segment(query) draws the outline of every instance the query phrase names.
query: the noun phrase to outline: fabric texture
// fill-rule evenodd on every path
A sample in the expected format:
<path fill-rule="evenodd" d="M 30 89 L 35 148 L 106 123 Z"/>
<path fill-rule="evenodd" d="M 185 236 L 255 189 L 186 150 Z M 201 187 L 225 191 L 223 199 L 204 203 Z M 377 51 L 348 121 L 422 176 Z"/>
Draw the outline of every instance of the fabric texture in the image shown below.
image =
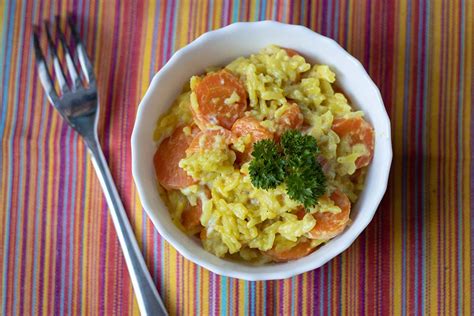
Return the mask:
<path fill-rule="evenodd" d="M 95 68 L 101 102 L 100 139 L 122 199 L 157 286 L 171 314 L 189 315 L 242 314 L 451 314 L 473 315 L 474 191 L 473 139 L 474 135 L 473 92 L 473 24 L 474 2 L 469 0 L 437 1 L 278 1 L 274 0 L 221 2 L 216 0 L 122 1 L 67 0 L 61 1 L 5 0 L 0 5 L 0 315 L 56 314 L 113 315 L 139 314 L 125 264 L 100 186 L 83 143 L 48 103 L 38 79 L 32 47 L 32 24 L 72 12 L 77 16 L 78 26 Z M 160 237 L 142 208 L 132 179 L 130 138 L 138 105 L 152 77 L 177 50 L 205 32 L 238 21 L 252 21 L 266 19 L 304 25 L 335 40 L 362 63 L 380 89 L 391 120 L 394 156 L 391 176 L 386 194 L 372 222 L 349 249 L 319 269 L 286 280 L 265 282 L 248 282 L 218 276 L 187 261 Z M 46 39 L 43 35 L 41 44 L 46 48 Z"/>

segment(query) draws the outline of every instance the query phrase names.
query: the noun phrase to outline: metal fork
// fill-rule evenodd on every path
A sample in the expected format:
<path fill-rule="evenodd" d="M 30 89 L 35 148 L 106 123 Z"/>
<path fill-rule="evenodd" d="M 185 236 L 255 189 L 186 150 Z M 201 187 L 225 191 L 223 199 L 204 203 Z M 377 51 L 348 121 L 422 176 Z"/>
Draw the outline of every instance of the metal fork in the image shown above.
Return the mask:
<path fill-rule="evenodd" d="M 88 85 L 84 86 L 76 67 L 64 34 L 60 28 L 60 18 L 56 17 L 56 30 L 63 49 L 67 68 L 72 84 L 69 85 L 59 59 L 50 29 L 50 23 L 45 20 L 45 28 L 50 54 L 53 61 L 53 65 L 60 92 L 59 96 L 56 90 L 47 67 L 46 61 L 41 50 L 39 38 L 40 27 L 34 26 L 33 41 L 39 77 L 50 103 L 55 107 L 66 122 L 81 135 L 91 155 L 91 158 L 106 198 L 128 269 L 141 313 L 145 315 L 167 315 L 167 312 L 154 284 L 138 245 L 129 221 L 99 143 L 97 131 L 97 121 L 99 110 L 99 105 L 96 80 L 91 63 L 73 22 L 69 15 L 67 19 L 75 45 L 75 50 L 83 73 Z"/>

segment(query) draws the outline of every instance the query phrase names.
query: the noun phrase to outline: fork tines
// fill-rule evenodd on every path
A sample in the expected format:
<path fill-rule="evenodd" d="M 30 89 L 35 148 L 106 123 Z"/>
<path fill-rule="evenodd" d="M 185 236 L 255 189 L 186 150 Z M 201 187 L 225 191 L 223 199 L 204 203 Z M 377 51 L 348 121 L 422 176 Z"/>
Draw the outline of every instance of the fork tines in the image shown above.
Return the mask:
<path fill-rule="evenodd" d="M 75 65 L 73 57 L 65 36 L 60 27 L 60 17 L 56 15 L 56 33 L 62 46 L 67 70 L 72 83 L 70 88 L 57 53 L 57 47 L 53 38 L 51 30 L 51 26 L 49 21 L 44 21 L 44 27 L 46 34 L 49 50 L 53 63 L 53 67 L 61 94 L 61 96 L 71 91 L 74 91 L 84 86 L 83 85 L 81 78 Z M 40 26 L 34 26 L 33 40 L 37 66 L 40 79 L 50 101 L 54 104 L 59 98 L 47 67 L 46 61 L 42 52 L 40 44 Z M 88 57 L 84 46 L 80 38 L 70 15 L 67 20 L 74 43 L 75 49 L 81 69 L 89 86 L 95 86 L 95 78 L 92 65 Z"/>

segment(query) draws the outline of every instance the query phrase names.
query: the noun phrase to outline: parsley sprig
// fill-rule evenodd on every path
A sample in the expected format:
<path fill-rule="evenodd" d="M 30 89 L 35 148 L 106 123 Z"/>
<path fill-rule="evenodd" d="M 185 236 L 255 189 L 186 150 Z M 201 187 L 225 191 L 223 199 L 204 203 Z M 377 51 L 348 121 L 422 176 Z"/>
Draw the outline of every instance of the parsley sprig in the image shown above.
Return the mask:
<path fill-rule="evenodd" d="M 315 138 L 309 135 L 303 135 L 300 131 L 294 130 L 289 130 L 284 133 L 279 144 L 271 140 L 263 140 L 255 143 L 252 154 L 253 158 L 250 163 L 249 170 L 252 183 L 255 187 L 265 189 L 274 188 L 285 181 L 287 192 L 290 198 L 303 204 L 307 209 L 315 205 L 319 197 L 325 193 L 326 189 L 326 180 L 320 164 L 316 159 L 319 149 Z"/>
<path fill-rule="evenodd" d="M 254 144 L 254 148 L 252 153 L 253 159 L 249 167 L 249 171 L 253 185 L 258 188 L 267 189 L 274 188 L 283 182 L 286 176 L 285 169 L 285 161 L 282 160 L 276 143 L 271 140 L 262 140 Z"/>

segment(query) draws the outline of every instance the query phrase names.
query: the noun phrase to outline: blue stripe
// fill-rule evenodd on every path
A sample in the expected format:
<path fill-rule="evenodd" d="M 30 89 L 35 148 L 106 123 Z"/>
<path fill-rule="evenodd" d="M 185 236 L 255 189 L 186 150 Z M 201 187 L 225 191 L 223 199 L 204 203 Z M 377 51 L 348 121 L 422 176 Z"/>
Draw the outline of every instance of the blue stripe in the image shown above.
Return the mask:
<path fill-rule="evenodd" d="M 207 26 L 207 30 L 206 31 L 212 30 L 213 29 L 214 15 L 214 9 L 215 11 L 214 5 L 214 1 L 212 0 L 208 0 L 208 6 L 207 8 L 209 15 Z M 176 30 L 176 27 L 174 27 L 174 30 Z M 176 14 L 176 9 L 175 12 Z M 175 21 L 177 20 L 176 18 Z M 176 31 L 175 32 L 176 34 Z"/>
<path fill-rule="evenodd" d="M 251 282 L 250 283 L 250 302 L 249 302 L 251 310 L 251 315 L 255 315 L 255 307 L 256 287 L 256 283 L 257 282 L 253 281 Z"/>
<path fill-rule="evenodd" d="M 298 276 L 296 276 L 291 278 L 291 293 L 290 293 L 293 305 L 292 303 L 290 307 L 291 309 L 291 315 L 295 315 L 296 304 L 295 304 L 298 300 L 297 296 L 297 292 L 295 288 L 295 285 L 297 281 Z"/>
<path fill-rule="evenodd" d="M 173 26 L 172 41 L 173 47 L 172 53 L 174 53 L 176 49 L 176 39 L 178 19 L 178 14 L 177 5 L 178 1 L 176 1 L 175 4 L 176 5 L 172 7 L 173 13 Z"/>
<path fill-rule="evenodd" d="M 232 8 L 233 13 L 232 18 L 232 22 L 236 22 L 239 21 L 240 3 L 240 1 L 234 1 L 233 4 L 233 10 Z"/>
<path fill-rule="evenodd" d="M 228 278 L 223 276 L 219 279 L 221 279 L 220 285 L 221 287 L 220 296 L 221 310 L 221 314 L 225 315 L 229 314 L 228 313 L 227 305 L 228 306 L 227 298 Z"/>
<path fill-rule="evenodd" d="M 229 297 L 233 299 L 229 299 L 227 304 L 229 304 L 229 312 L 232 316 L 234 314 L 233 310 L 234 308 L 233 304 L 235 296 L 234 292 L 234 288 L 235 286 L 232 278 L 231 280 L 230 278 L 229 283 Z"/>
<path fill-rule="evenodd" d="M 248 308 L 249 304 L 248 299 L 248 291 L 249 283 L 251 282 L 244 282 L 244 305 L 242 307 L 243 310 L 245 310 L 245 314 L 249 313 L 249 309 Z"/>
<path fill-rule="evenodd" d="M 265 20 L 266 16 L 266 9 L 267 5 L 266 0 L 261 0 L 259 8 L 260 13 L 259 16 L 259 20 Z"/>
<path fill-rule="evenodd" d="M 327 34 L 324 35 L 331 37 L 333 37 L 331 32 L 332 32 L 331 22 L 332 22 L 330 17 L 332 9 L 332 1 L 328 1 L 327 4 L 326 12 L 325 13 L 327 18 L 326 19 Z"/>
<path fill-rule="evenodd" d="M 3 278 L 2 287 L 4 290 L 2 294 L 2 311 L 1 315 L 6 315 L 6 301 L 7 289 L 6 285 L 7 281 L 7 277 L 9 252 L 11 217 L 11 208 L 12 186 L 12 175 L 11 177 L 12 169 L 12 146 L 13 138 L 12 136 L 9 142 L 8 169 L 8 174 L 11 175 L 7 177 L 8 181 L 7 202 L 5 229 L 4 249 L 3 260 Z M 12 48 L 14 46 L 11 44 L 12 40 L 14 19 L 13 19 L 16 6 L 15 8 L 16 3 L 14 1 L 7 16 L 9 33 L 6 31 L 7 36 L 6 45 L 7 49 L 6 60 L 11 61 Z M 2 106 L 2 119 L 0 131 L 0 139 L 3 139 L 4 125 L 4 110 L 6 116 L 7 98 L 7 93 L 5 93 L 3 97 Z M 8 91 L 10 84 L 10 67 L 11 63 L 6 63 L 5 75 L 6 77 L 4 91 Z M 11 131 L 15 131 L 16 120 L 13 121 Z M 15 113 L 17 110 L 17 103 L 15 103 Z M 0 165 L 3 165 L 3 158 L 2 160 Z M 7 12 L 8 8 L 4 11 Z M 4 158 L 1 154 L 0 157 Z M 5 170 L 1 171 L 5 173 Z"/>
<path fill-rule="evenodd" d="M 149 69 L 149 80 L 147 81 L 151 81 L 155 73 L 156 64 L 155 66 L 155 64 L 156 58 L 152 58 L 158 54 L 156 52 L 158 47 L 158 28 L 159 24 L 158 23 L 159 19 L 154 19 L 153 27 L 153 31 L 151 53 L 151 57 L 150 59 L 151 65 Z M 158 5 L 155 9 L 155 16 L 159 17 L 160 15 L 160 11 L 161 7 L 162 6 Z"/>
<path fill-rule="evenodd" d="M 334 28 L 333 38 L 338 39 L 339 39 L 339 35 L 338 37 L 339 31 L 339 19 L 340 11 L 339 13 L 340 5 L 339 0 L 336 0 L 335 5 L 335 13 L 333 21 L 334 21 L 334 25 L 333 30 Z"/>
<path fill-rule="evenodd" d="M 16 1 L 12 3 L 12 6 L 9 11 L 9 6 L 10 2 L 6 2 L 4 11 L 4 15 L 2 19 L 3 23 L 3 32 L 1 36 L 1 41 L 4 45 L 0 45 L 0 81 L 2 89 L 0 91 L 2 98 L 2 107 L 0 117 L 0 140 L 2 140 L 5 131 L 5 127 L 7 107 L 8 86 L 10 82 L 9 78 L 10 72 L 11 63 L 6 61 L 11 61 L 11 47 L 12 49 L 11 40 L 12 42 L 11 35 L 8 31 L 13 32 L 13 13 L 15 10 Z M 2 163 L 3 155 L 0 155 L 0 169 L 3 164 Z"/>
<path fill-rule="evenodd" d="M 272 20 L 276 20 L 277 16 L 277 9 L 278 5 L 279 4 L 275 3 L 272 8 L 271 14 L 272 14 L 271 18 Z"/>
<path fill-rule="evenodd" d="M 289 21 L 288 17 L 287 13 L 288 15 L 288 9 L 287 11 L 288 5 L 288 0 L 284 0 L 283 10 L 282 15 L 282 21 L 288 23 Z"/>
<path fill-rule="evenodd" d="M 170 26 L 171 8 L 171 1 L 170 1 L 168 2 L 167 2 L 165 18 L 165 28 L 163 46 L 163 50 L 164 54 L 163 59 L 164 61 L 169 59 L 170 57 L 168 54 L 168 48 L 170 44 L 168 41 L 168 35 Z"/>
<path fill-rule="evenodd" d="M 305 20 L 306 21 L 305 17 L 306 9 L 306 1 L 301 1 L 301 3 L 299 15 L 299 19 L 300 23 L 304 24 Z"/>

